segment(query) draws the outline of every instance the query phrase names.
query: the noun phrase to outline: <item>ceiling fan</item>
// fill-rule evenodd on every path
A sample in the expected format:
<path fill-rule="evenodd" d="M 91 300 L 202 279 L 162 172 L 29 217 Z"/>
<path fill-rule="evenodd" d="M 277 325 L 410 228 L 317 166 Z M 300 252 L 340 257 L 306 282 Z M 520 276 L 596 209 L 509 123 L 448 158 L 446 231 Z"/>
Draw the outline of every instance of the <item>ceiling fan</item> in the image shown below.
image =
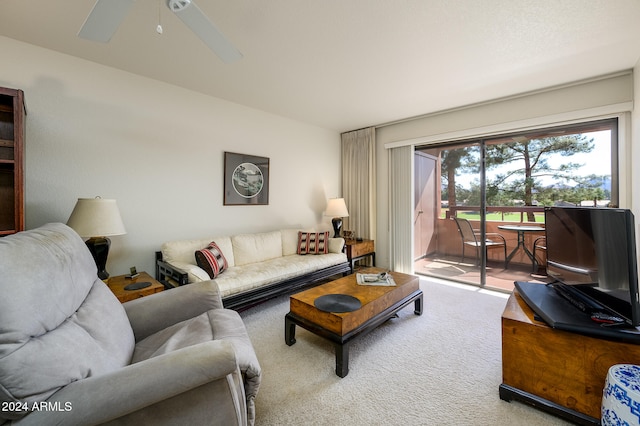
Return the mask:
<path fill-rule="evenodd" d="M 228 63 L 241 59 L 243 55 L 230 43 L 220 31 L 197 6 L 192 0 L 167 0 L 167 7 L 181 19 L 223 62 Z M 110 40 L 129 11 L 135 0 L 98 0 L 77 35 L 84 39 L 106 43 Z"/>

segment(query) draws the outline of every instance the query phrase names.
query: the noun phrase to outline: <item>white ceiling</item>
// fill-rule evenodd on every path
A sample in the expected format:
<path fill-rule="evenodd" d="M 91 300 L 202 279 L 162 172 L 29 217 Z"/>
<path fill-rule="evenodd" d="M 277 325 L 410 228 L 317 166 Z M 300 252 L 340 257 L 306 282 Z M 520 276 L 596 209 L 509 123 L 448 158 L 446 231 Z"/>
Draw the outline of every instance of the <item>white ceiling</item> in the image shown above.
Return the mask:
<path fill-rule="evenodd" d="M 640 0 L 194 0 L 245 57 L 231 65 L 221 62 L 165 5 L 165 0 L 138 0 L 108 45 L 80 39 L 76 35 L 93 6 L 95 0 L 0 0 L 0 34 L 8 37 L 187 88 L 227 100 L 333 130 L 347 131 L 633 68 L 640 58 Z M 165 34 L 157 35 L 158 9 Z"/>

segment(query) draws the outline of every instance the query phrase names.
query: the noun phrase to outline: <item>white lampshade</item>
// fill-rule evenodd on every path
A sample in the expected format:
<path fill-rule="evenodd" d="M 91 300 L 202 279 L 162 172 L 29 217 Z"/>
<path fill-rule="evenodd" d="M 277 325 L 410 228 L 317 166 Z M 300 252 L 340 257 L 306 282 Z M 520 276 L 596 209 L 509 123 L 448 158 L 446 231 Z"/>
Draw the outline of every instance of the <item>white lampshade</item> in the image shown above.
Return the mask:
<path fill-rule="evenodd" d="M 115 199 L 104 199 L 97 197 L 92 199 L 88 198 L 79 198 L 66 224 L 74 229 L 81 237 L 102 237 L 127 234 Z"/>
<path fill-rule="evenodd" d="M 329 199 L 326 211 L 325 212 L 325 216 L 336 217 L 348 217 L 349 215 L 344 199 L 345 198 L 333 198 Z"/>

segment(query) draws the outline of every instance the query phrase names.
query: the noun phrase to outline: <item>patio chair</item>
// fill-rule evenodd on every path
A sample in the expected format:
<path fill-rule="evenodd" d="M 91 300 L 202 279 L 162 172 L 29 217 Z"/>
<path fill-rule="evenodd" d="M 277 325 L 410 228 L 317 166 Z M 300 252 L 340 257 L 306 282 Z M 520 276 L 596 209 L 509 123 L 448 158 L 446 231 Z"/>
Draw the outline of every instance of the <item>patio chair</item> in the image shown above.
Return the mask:
<path fill-rule="evenodd" d="M 476 264 L 479 265 L 480 261 L 481 235 L 479 231 L 473 229 L 471 223 L 466 219 L 454 217 L 457 226 L 462 240 L 462 262 L 464 262 L 465 256 L 465 249 L 467 246 L 474 247 L 476 252 Z M 504 252 L 505 266 L 505 270 L 507 266 L 506 240 L 501 234 L 497 233 L 485 233 L 486 238 L 485 242 L 487 253 L 489 249 L 498 249 L 502 248 Z"/>
<path fill-rule="evenodd" d="M 535 252 L 539 251 L 546 252 L 547 249 L 546 244 L 546 236 L 542 236 L 535 239 L 533 245 L 533 256 L 535 260 L 533 273 L 539 274 L 542 270 L 543 273 L 540 275 L 546 275 L 546 255 L 544 261 L 545 262 L 540 262 Z"/>

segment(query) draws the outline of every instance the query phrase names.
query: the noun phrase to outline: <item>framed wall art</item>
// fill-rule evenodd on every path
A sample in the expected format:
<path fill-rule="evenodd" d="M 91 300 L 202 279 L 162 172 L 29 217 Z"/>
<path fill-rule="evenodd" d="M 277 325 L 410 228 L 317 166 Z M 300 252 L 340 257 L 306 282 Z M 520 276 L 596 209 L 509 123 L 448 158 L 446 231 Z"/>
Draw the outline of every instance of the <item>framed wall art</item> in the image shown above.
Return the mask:
<path fill-rule="evenodd" d="M 244 154 L 225 152 L 224 159 L 224 205 L 268 205 L 269 199 L 269 158 Z"/>

